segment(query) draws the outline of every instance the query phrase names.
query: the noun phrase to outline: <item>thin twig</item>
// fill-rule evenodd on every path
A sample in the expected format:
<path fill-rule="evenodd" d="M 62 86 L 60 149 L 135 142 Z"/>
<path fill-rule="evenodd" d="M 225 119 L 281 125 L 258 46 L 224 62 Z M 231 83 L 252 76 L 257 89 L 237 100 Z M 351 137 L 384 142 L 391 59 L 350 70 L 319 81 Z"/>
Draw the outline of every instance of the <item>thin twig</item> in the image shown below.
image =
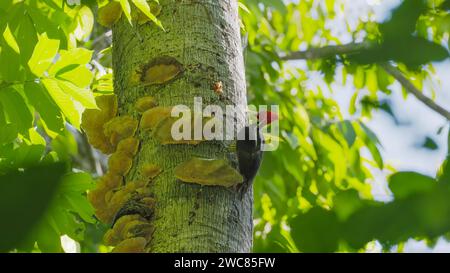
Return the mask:
<path fill-rule="evenodd" d="M 405 89 L 419 100 L 430 108 L 444 117 L 448 120 L 450 120 L 450 112 L 444 108 L 437 104 L 432 100 L 424 95 L 421 91 L 417 89 L 409 79 L 397 68 L 387 63 L 381 64 L 380 65 L 384 70 L 398 81 Z"/>
<path fill-rule="evenodd" d="M 341 45 L 336 45 L 326 46 L 318 48 L 311 48 L 305 51 L 301 51 L 293 52 L 281 58 L 281 60 L 307 60 L 324 59 L 335 56 L 342 55 L 349 55 L 357 53 L 362 50 L 370 48 L 373 44 L 369 42 L 363 42 L 361 43 L 352 43 Z"/>

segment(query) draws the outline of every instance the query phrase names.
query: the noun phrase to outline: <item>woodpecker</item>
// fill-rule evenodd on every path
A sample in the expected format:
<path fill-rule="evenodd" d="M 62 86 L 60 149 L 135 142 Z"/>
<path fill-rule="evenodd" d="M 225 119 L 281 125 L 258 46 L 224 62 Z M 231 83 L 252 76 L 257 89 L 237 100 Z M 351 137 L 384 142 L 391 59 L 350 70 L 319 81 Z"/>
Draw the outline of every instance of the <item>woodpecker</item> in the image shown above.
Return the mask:
<path fill-rule="evenodd" d="M 242 186 L 238 189 L 243 196 L 251 186 L 261 164 L 263 156 L 262 145 L 264 142 L 264 137 L 261 131 L 261 128 L 268 125 L 279 118 L 274 112 L 260 112 L 257 116 L 257 122 L 241 129 L 238 135 L 238 138 L 236 142 L 236 147 L 239 170 L 244 179 Z"/>

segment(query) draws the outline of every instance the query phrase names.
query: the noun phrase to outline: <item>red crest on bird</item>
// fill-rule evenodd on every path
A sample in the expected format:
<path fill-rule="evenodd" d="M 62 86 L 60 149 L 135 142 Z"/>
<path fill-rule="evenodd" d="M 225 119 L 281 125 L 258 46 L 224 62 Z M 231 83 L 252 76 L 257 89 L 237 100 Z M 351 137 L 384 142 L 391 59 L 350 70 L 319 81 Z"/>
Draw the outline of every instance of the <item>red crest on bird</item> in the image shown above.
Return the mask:
<path fill-rule="evenodd" d="M 257 114 L 257 118 L 259 122 L 260 125 L 268 125 L 275 121 L 279 119 L 278 115 L 276 113 L 268 111 L 262 111 Z"/>

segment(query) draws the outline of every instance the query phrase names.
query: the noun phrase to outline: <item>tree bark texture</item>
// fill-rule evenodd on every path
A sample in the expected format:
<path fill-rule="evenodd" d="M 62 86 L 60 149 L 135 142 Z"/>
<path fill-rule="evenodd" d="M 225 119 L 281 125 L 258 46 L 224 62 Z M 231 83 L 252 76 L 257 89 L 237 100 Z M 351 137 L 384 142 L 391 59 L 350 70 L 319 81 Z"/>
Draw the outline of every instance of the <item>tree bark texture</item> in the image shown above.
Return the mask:
<path fill-rule="evenodd" d="M 238 122 L 243 123 L 246 106 L 246 85 L 238 15 L 237 0 L 160 0 L 161 12 L 158 16 L 164 27 L 165 31 L 150 22 L 140 25 L 134 22 L 132 27 L 124 16 L 113 26 L 113 60 L 115 93 L 118 97 L 119 115 L 130 115 L 139 120 L 139 115 L 133 107 L 138 99 L 147 96 L 154 97 L 159 106 L 172 106 L 183 104 L 193 108 L 194 97 L 202 97 L 204 105 L 212 104 L 221 106 L 225 110 L 225 105 L 239 105 Z M 252 245 L 252 192 L 250 190 L 242 199 L 236 191 L 222 187 L 211 187 L 184 183 L 174 178 L 174 168 L 194 156 L 215 159 L 228 159 L 229 149 L 220 141 L 211 141 L 203 142 L 198 145 L 161 145 L 148 131 L 138 130 L 137 135 L 141 142 L 139 150 L 133 161 L 132 169 L 125 178 L 126 183 L 142 178 L 139 170 L 149 163 L 159 166 L 162 171 L 149 186 L 156 201 L 155 213 L 151 221 L 155 229 L 152 237 L 145 250 L 151 252 L 250 252 Z M 147 85 L 131 80 L 153 63 L 164 59 L 175 60 L 180 65 L 181 71 L 177 77 L 164 83 Z M 218 96 L 213 87 L 220 81 L 223 86 L 223 95 Z"/>

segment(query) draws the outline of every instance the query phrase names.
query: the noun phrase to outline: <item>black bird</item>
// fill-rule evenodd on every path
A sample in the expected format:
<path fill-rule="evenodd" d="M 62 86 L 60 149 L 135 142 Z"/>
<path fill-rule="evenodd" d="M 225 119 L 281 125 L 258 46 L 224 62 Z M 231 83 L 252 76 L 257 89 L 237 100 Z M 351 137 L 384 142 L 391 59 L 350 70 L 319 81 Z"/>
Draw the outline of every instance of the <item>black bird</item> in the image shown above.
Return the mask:
<path fill-rule="evenodd" d="M 260 112 L 257 117 L 258 121 L 255 123 L 245 127 L 239 132 L 236 144 L 237 157 L 239 165 L 239 170 L 244 179 L 243 183 L 239 189 L 239 190 L 243 196 L 251 186 L 261 164 L 263 156 L 262 145 L 264 142 L 264 138 L 261 132 L 261 128 L 269 124 L 278 119 L 278 116 L 272 112 Z"/>

